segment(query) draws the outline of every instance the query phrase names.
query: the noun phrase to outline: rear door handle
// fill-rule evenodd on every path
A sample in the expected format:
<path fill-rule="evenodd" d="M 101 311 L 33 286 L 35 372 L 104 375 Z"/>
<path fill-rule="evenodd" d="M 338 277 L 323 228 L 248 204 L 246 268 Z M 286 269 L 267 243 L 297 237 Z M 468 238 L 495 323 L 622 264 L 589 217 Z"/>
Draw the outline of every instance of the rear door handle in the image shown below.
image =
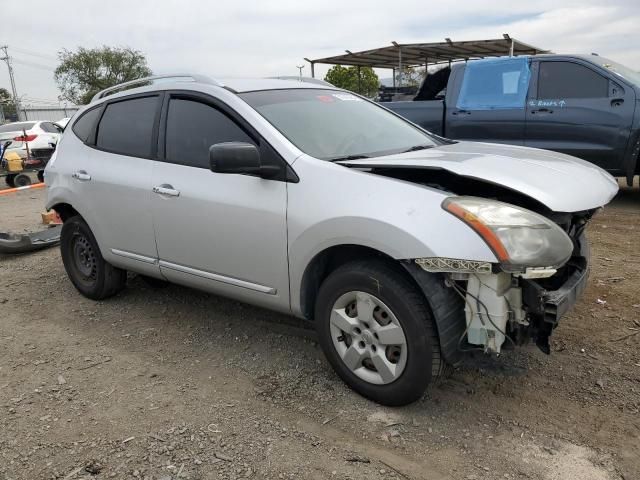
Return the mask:
<path fill-rule="evenodd" d="M 168 196 L 177 197 L 180 195 L 180 191 L 174 189 L 172 185 L 168 184 L 161 184 L 163 185 L 155 186 L 153 188 L 153 192 L 161 195 Z"/>
<path fill-rule="evenodd" d="M 624 103 L 624 99 L 622 98 L 611 99 L 611 106 L 614 107 L 620 106 Z"/>
<path fill-rule="evenodd" d="M 451 112 L 453 113 L 451 114 L 454 115 L 464 115 L 462 114 L 470 115 L 471 113 L 470 111 L 462 109 Z"/>
<path fill-rule="evenodd" d="M 83 170 L 75 171 L 72 175 L 72 177 L 80 181 L 90 181 L 91 177 L 87 172 Z"/>
<path fill-rule="evenodd" d="M 533 110 L 531 112 L 532 114 L 539 113 L 547 113 L 552 114 L 553 112 L 554 111 L 547 108 L 539 108 L 541 109 Z"/>

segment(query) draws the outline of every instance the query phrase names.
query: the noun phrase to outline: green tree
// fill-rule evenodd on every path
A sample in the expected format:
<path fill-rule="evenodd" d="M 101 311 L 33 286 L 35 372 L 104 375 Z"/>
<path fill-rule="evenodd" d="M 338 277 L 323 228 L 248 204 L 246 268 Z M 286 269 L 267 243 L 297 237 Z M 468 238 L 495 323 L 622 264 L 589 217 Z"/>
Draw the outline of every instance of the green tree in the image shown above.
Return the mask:
<path fill-rule="evenodd" d="M 145 56 L 140 52 L 127 47 L 121 48 L 104 46 L 100 48 L 86 49 L 81 47 L 74 52 L 65 49 L 57 53 L 61 64 L 55 69 L 54 77 L 61 92 L 60 99 L 70 101 L 79 104 L 87 104 L 95 94 L 101 90 L 117 84 L 151 75 Z"/>
<path fill-rule="evenodd" d="M 16 112 L 15 105 L 13 97 L 6 88 L 0 88 L 0 104 L 3 110 L 5 118 L 14 117 Z"/>
<path fill-rule="evenodd" d="M 344 67 L 339 64 L 329 69 L 325 77 L 326 81 L 337 87 L 352 91 L 368 97 L 373 97 L 377 94 L 379 87 L 379 79 L 377 75 L 371 67 L 361 67 L 359 68 L 354 66 Z"/>
<path fill-rule="evenodd" d="M 402 70 L 402 86 L 419 86 L 424 79 L 425 75 L 425 71 L 424 67 L 419 67 L 405 66 Z M 396 71 L 396 84 L 399 85 L 400 79 L 400 75 Z"/>

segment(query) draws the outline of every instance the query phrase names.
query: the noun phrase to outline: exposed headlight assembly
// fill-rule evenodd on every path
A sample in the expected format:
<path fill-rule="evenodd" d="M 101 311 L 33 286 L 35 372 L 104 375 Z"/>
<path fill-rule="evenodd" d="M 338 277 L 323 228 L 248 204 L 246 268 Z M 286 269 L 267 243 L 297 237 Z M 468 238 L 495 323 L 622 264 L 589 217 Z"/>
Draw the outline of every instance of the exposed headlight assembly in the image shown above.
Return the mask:
<path fill-rule="evenodd" d="M 504 271 L 513 272 L 522 272 L 528 267 L 558 267 L 564 264 L 571 256 L 573 249 L 573 243 L 566 233 L 555 223 L 543 216 L 531 211 L 512 205 L 482 198 L 461 196 L 446 198 L 442 204 L 443 208 L 464 222 L 480 235 L 497 257 Z"/>

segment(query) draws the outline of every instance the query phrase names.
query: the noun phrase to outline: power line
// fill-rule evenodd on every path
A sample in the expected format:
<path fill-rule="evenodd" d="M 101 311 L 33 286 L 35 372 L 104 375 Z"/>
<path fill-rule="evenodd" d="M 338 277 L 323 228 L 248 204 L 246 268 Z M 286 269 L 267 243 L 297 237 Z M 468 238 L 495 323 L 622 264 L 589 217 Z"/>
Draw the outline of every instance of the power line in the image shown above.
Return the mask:
<path fill-rule="evenodd" d="M 14 58 L 13 61 L 18 64 L 35 68 L 37 68 L 53 72 L 55 69 L 54 67 L 33 62 L 26 61 Z"/>
<path fill-rule="evenodd" d="M 13 99 L 15 104 L 16 112 L 19 121 L 20 119 L 20 103 L 19 98 L 17 92 L 13 70 L 11 62 L 11 58 L 8 53 L 8 46 L 5 45 L 0 48 L 4 53 L 4 57 L 0 58 L 2 60 L 6 62 L 8 68 L 10 80 L 11 85 L 13 94 Z"/>
<path fill-rule="evenodd" d="M 16 52 L 40 58 L 50 60 L 58 60 L 58 58 L 54 56 L 44 54 L 26 49 L 14 47 L 10 47 Z"/>

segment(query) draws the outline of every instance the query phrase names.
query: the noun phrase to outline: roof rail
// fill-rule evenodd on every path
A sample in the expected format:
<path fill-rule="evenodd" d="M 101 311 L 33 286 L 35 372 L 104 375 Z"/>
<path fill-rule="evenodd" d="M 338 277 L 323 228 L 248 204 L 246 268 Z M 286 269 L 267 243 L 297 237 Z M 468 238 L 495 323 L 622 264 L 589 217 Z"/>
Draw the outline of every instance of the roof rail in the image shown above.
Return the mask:
<path fill-rule="evenodd" d="M 222 87 L 225 86 L 221 83 L 204 75 L 194 74 L 166 74 L 164 75 L 156 75 L 133 80 L 118 84 L 100 91 L 92 98 L 91 102 L 98 100 L 116 92 L 121 89 L 139 84 L 154 83 L 159 80 L 170 79 L 184 79 L 180 81 L 187 81 L 203 83 Z"/>

